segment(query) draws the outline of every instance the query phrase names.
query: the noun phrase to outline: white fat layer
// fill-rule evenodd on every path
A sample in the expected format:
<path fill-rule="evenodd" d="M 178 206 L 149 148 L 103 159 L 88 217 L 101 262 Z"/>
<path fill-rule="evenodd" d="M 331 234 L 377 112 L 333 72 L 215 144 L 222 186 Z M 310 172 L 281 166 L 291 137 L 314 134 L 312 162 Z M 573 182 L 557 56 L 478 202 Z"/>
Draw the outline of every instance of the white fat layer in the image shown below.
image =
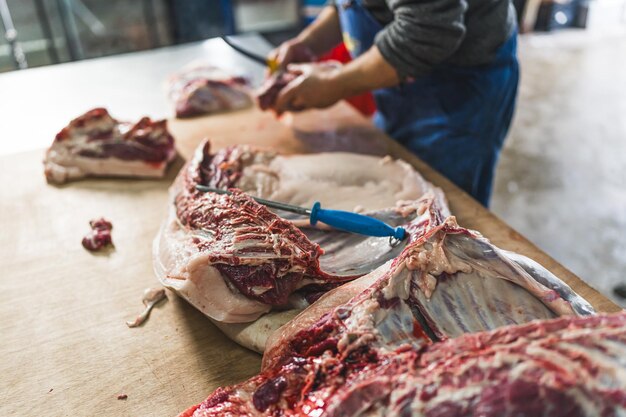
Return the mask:
<path fill-rule="evenodd" d="M 158 162 L 149 162 L 137 160 L 131 161 L 127 161 L 111 157 L 107 158 L 91 158 L 79 156 L 61 142 L 55 142 L 47 152 L 44 162 L 44 167 L 46 175 L 49 181 L 56 183 L 62 183 L 74 179 L 90 176 L 125 176 L 155 178 L 162 177 L 169 162 L 175 158 L 176 153 L 173 149 L 166 161 Z"/>
<path fill-rule="evenodd" d="M 260 197 L 302 206 L 310 206 L 316 201 L 320 201 L 324 207 L 353 211 L 378 210 L 395 206 L 398 200 L 414 200 L 422 196 L 429 187 L 423 178 L 409 165 L 402 161 L 348 153 L 323 153 L 308 155 L 277 156 L 256 152 L 260 159 L 247 165 L 237 186 L 247 192 Z"/>
<path fill-rule="evenodd" d="M 280 327 L 294 318 L 302 311 L 298 309 L 285 310 L 287 311 L 269 312 L 253 322 L 249 323 L 225 324 L 212 319 L 213 323 L 231 338 L 240 344 L 262 354 L 265 348 L 265 344 Z"/>

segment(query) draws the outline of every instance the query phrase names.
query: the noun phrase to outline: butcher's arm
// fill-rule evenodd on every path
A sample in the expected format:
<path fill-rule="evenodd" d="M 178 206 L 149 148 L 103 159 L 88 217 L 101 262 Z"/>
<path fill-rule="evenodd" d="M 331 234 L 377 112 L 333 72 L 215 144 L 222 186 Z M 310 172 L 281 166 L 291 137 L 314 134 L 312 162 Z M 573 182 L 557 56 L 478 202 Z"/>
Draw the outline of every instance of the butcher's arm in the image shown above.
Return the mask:
<path fill-rule="evenodd" d="M 296 38 L 302 43 L 308 46 L 317 57 L 329 51 L 342 42 L 341 29 L 337 10 L 335 6 L 326 6 L 314 21 L 301 32 Z"/>
<path fill-rule="evenodd" d="M 335 6 L 326 6 L 314 21 L 308 26 L 296 37 L 285 42 L 268 54 L 268 58 L 277 62 L 280 68 L 284 68 L 291 63 L 306 62 L 314 61 L 320 56 L 329 51 L 342 42 L 341 30 L 337 11 Z"/>
<path fill-rule="evenodd" d="M 383 56 L 377 46 L 373 46 L 366 52 L 354 60 L 347 64 L 333 76 L 333 83 L 342 90 L 342 98 L 353 96 L 369 91 L 394 86 L 400 83 L 400 79 L 397 71 Z"/>

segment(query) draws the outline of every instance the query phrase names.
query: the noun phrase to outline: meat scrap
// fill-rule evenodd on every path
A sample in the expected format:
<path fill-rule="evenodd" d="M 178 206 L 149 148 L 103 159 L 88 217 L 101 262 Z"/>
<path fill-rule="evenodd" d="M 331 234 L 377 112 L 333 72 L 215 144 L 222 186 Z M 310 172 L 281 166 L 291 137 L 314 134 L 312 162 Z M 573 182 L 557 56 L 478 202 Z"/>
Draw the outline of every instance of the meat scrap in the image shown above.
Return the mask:
<path fill-rule="evenodd" d="M 118 396 L 117 394 L 117 399 L 120 400 L 125 400 L 129 397 L 128 396 L 127 394 L 119 394 Z"/>
<path fill-rule="evenodd" d="M 146 116 L 135 123 L 121 122 L 111 117 L 105 108 L 96 108 L 74 119 L 57 134 L 51 146 L 46 152 L 44 160 L 44 171 L 48 182 L 59 184 L 89 176 L 113 176 L 157 178 L 163 176 L 168 165 L 176 156 L 173 138 L 167 129 L 167 120 L 154 121 Z"/>
<path fill-rule="evenodd" d="M 250 80 L 245 77 L 231 74 L 222 69 L 206 63 L 196 63 L 188 66 L 176 74 L 170 77 L 168 81 L 169 98 L 175 104 L 176 118 L 185 118 L 221 112 L 237 110 L 248 107 L 252 104 Z"/>
<path fill-rule="evenodd" d="M 161 288 L 147 288 L 144 292 L 143 296 L 142 301 L 145 307 L 142 313 L 138 316 L 132 321 L 127 321 L 126 323 L 129 328 L 137 327 L 143 324 L 149 317 L 151 311 L 157 303 L 158 304 L 161 300 L 166 299 L 165 289 Z"/>
<path fill-rule="evenodd" d="M 89 223 L 92 230 L 83 238 L 81 243 L 84 248 L 91 251 L 98 251 L 108 246 L 113 246 L 111 231 L 113 227 L 111 222 L 101 217 L 100 219 L 92 220 Z"/>

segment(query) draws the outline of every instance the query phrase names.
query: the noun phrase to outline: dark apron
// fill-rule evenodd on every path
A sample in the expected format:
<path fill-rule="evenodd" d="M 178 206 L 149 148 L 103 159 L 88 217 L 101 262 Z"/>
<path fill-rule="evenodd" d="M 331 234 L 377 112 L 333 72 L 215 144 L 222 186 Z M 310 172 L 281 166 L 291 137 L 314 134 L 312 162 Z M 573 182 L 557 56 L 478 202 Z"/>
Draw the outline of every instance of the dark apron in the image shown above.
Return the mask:
<path fill-rule="evenodd" d="M 398 86 L 374 91 L 374 96 L 378 110 L 374 118 L 376 125 L 486 206 L 489 202 L 496 162 L 505 137 L 508 131 L 514 110 L 519 76 L 519 69 L 516 55 L 517 35 L 515 32 L 497 51 L 495 59 L 490 64 L 471 67 L 462 67 L 444 64 L 438 66 L 428 75 Z M 336 0 L 345 43 L 353 58 L 365 52 L 373 45 L 375 36 L 383 27 L 358 0 Z"/>

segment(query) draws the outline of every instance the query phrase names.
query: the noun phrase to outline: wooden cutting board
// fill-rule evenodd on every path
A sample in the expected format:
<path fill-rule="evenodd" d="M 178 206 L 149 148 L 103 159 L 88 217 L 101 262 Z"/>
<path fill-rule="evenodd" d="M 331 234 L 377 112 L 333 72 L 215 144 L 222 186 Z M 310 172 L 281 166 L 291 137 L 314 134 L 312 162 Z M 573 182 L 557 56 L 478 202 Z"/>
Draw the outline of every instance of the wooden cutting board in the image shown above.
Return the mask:
<path fill-rule="evenodd" d="M 141 298 L 144 288 L 158 286 L 151 267 L 151 242 L 166 211 L 166 190 L 183 161 L 179 161 L 164 180 L 86 180 L 58 187 L 45 184 L 41 163 L 43 151 L 0 157 L 0 259 L 2 267 L 0 282 L 0 415 L 90 416 L 95 415 L 130 416 L 172 416 L 203 399 L 218 386 L 235 383 L 258 372 L 261 357 L 230 342 L 200 313 L 170 293 L 167 300 L 155 309 L 150 320 L 142 328 L 126 328 L 125 321 L 134 318 L 142 309 Z M 182 155 L 188 158 L 203 137 L 210 137 L 216 147 L 237 143 L 248 143 L 275 148 L 282 152 L 302 152 L 337 149 L 394 155 L 413 163 L 426 178 L 444 189 L 460 224 L 480 231 L 499 246 L 531 257 L 565 280 L 600 311 L 617 311 L 618 307 L 576 277 L 439 175 L 385 136 L 344 103 L 329 110 L 312 112 L 278 122 L 271 114 L 250 110 L 186 121 L 172 121 L 170 125 Z M 113 221 L 115 250 L 105 254 L 92 254 L 81 248 L 80 239 L 88 230 L 88 221 L 101 215 Z M 127 400 L 117 400 L 118 394 L 127 394 Z"/>

